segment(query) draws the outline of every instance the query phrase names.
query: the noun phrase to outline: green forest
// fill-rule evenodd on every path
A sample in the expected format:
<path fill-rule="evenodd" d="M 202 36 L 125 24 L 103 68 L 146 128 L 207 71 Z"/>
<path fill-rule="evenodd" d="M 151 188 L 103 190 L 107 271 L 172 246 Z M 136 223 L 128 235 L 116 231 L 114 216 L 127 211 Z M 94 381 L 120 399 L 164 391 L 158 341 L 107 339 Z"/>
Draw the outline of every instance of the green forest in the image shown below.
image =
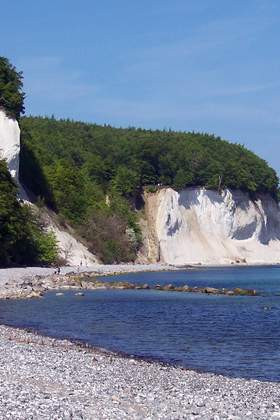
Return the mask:
<path fill-rule="evenodd" d="M 147 130 L 131 128 L 124 129 L 51 118 L 27 117 L 21 120 L 22 138 L 21 174 L 24 184 L 49 206 L 60 215 L 61 219 L 71 224 L 88 243 L 90 250 L 98 254 L 105 263 L 128 261 L 135 258 L 141 242 L 141 236 L 137 221 L 137 210 L 141 210 L 143 189 L 153 192 L 164 186 L 170 186 L 178 190 L 186 187 L 201 186 L 211 189 L 220 190 L 224 188 L 240 189 L 249 192 L 253 199 L 259 193 L 270 193 L 276 200 L 278 195 L 278 179 L 274 170 L 264 161 L 241 145 L 233 144 L 207 134 Z"/>

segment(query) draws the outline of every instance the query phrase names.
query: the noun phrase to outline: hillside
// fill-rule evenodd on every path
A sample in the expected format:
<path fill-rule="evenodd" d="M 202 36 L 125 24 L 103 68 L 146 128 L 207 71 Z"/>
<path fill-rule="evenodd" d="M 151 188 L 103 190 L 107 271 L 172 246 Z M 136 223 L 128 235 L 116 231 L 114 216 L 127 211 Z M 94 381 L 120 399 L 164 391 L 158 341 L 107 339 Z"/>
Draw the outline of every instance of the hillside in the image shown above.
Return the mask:
<path fill-rule="evenodd" d="M 0 241 L 1 245 L 0 262 L 0 266 L 6 266 L 28 264 L 34 265 L 41 264 L 48 264 L 54 262 L 57 256 L 57 251 L 53 235 L 45 233 L 42 228 L 39 221 L 28 206 L 22 206 L 17 198 L 17 188 L 13 181 L 4 161 L 0 159 Z"/>
<path fill-rule="evenodd" d="M 58 252 L 55 238 L 53 234 L 45 232 L 44 227 L 38 217 L 29 206 L 22 205 L 18 199 L 18 172 L 20 141 L 20 131 L 16 118 L 19 118 L 20 113 L 24 111 L 24 94 L 22 90 L 22 76 L 10 63 L 6 58 L 0 56 L 0 150 L 1 154 L 0 159 L 0 245 L 1 249 L 0 256 L 0 267 L 5 266 L 31 264 L 51 264 L 57 260 Z"/>
<path fill-rule="evenodd" d="M 159 188 L 168 187 L 179 190 L 189 187 L 203 187 L 219 191 L 228 188 L 248 193 L 252 199 L 265 192 L 277 200 L 278 188 L 278 179 L 274 170 L 269 167 L 267 163 L 242 146 L 224 141 L 211 135 L 168 131 L 154 131 L 130 128 L 122 129 L 65 120 L 58 121 L 53 118 L 30 117 L 21 119 L 22 142 L 20 171 L 22 182 L 39 198 L 59 214 L 60 220 L 71 224 L 87 242 L 90 250 L 107 263 L 134 260 L 141 244 L 141 233 L 138 223 L 138 211 L 143 207 L 142 190 L 155 191 Z"/>

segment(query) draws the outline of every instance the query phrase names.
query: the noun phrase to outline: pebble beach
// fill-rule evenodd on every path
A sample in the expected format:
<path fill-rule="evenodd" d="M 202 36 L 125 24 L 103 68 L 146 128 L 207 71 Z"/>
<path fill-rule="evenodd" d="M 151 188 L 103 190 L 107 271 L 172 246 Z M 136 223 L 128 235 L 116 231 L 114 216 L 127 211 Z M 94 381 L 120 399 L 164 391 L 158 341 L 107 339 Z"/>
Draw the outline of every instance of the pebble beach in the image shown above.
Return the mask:
<path fill-rule="evenodd" d="M 261 382 L 253 380 L 235 379 L 192 371 L 116 355 L 89 348 L 84 348 L 74 343 L 44 337 L 22 330 L 0 326 L 0 419 L 154 419 L 275 419 L 280 418 L 280 407 L 279 385 L 275 383 Z"/>

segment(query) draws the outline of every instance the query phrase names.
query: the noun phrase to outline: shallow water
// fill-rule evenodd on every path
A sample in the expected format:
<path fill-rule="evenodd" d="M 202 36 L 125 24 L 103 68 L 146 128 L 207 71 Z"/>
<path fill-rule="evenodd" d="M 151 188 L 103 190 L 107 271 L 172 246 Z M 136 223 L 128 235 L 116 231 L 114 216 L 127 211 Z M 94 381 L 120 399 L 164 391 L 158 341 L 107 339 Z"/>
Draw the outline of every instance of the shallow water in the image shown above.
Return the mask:
<path fill-rule="evenodd" d="M 140 273 L 109 277 L 108 280 L 120 279 L 136 283 L 190 285 L 232 288 L 254 288 L 260 292 L 261 296 L 238 296 L 234 297 L 150 290 L 109 290 L 87 291 L 83 297 L 76 296 L 74 291 L 65 292 L 63 296 L 56 296 L 54 292 L 47 293 L 43 299 L 19 301 L 0 301 L 0 322 L 9 325 L 33 328 L 42 333 L 47 335 L 81 340 L 93 345 L 133 355 L 155 359 L 199 370 L 224 374 L 233 376 L 275 381 L 280 381 L 280 267 L 269 267 L 202 269 L 174 272 Z"/>

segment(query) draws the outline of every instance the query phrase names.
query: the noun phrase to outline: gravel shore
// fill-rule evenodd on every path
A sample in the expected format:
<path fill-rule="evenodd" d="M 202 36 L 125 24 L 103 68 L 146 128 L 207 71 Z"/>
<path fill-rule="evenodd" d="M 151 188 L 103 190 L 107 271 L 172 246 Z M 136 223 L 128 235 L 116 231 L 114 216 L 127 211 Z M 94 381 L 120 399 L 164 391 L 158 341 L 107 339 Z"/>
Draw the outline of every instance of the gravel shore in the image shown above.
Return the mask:
<path fill-rule="evenodd" d="M 173 266 L 158 264 L 131 264 L 109 265 L 103 265 L 97 264 L 90 266 L 69 266 L 61 267 L 59 276 L 55 275 L 56 269 L 52 268 L 35 267 L 17 268 L 0 269 L 0 298 L 21 298 L 38 297 L 45 291 L 60 287 L 67 288 L 67 284 L 70 279 L 70 287 L 74 287 L 69 275 L 76 275 L 77 279 L 84 276 L 91 277 L 127 273 L 132 273 L 150 271 L 165 271 L 178 270 L 178 268 Z M 77 282 L 76 288 L 80 288 Z"/>
<path fill-rule="evenodd" d="M 204 374 L 154 363 L 122 357 L 77 345 L 68 341 L 62 341 L 44 337 L 21 330 L 0 326 L 0 419 L 7 419 L 214 419 L 280 419 L 280 407 L 279 384 L 228 378 L 211 374 Z"/>
<path fill-rule="evenodd" d="M 175 267 L 167 265 L 159 264 L 129 264 L 109 265 L 98 264 L 90 266 L 69 266 L 61 267 L 61 274 L 89 272 L 90 273 L 94 273 L 100 275 L 105 275 L 149 271 L 161 271 L 174 270 L 179 269 Z M 14 283 L 20 282 L 22 279 L 34 276 L 45 276 L 54 274 L 56 270 L 55 268 L 33 267 L 22 267 L 18 268 L 14 268 L 0 269 L 0 288 L 5 282 Z"/>

